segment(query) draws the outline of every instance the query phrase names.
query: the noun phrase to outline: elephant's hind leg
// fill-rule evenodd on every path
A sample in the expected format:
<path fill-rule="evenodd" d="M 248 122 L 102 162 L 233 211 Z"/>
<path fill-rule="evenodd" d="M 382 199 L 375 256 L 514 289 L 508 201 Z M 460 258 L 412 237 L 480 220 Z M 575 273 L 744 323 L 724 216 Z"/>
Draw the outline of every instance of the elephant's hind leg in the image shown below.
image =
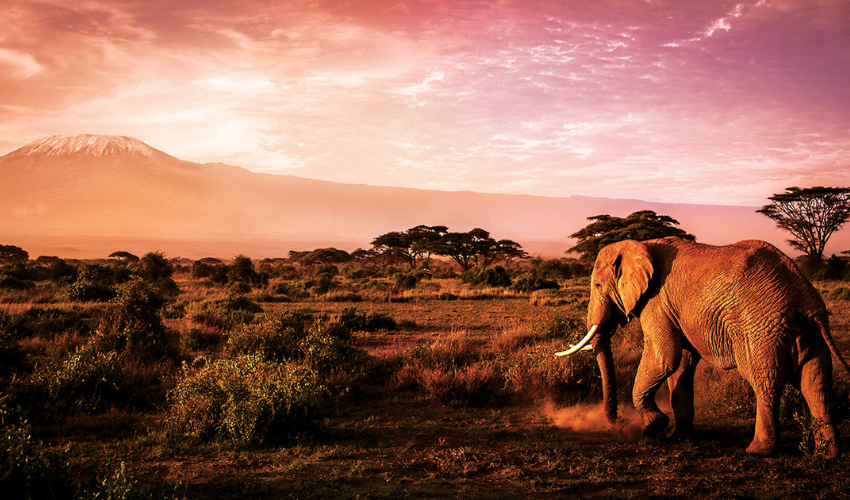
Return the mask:
<path fill-rule="evenodd" d="M 781 355 L 764 356 L 762 351 L 757 357 L 760 361 L 755 364 L 739 362 L 739 371 L 750 383 L 754 391 L 757 405 L 756 410 L 755 435 L 747 449 L 748 453 L 760 455 L 771 455 L 776 449 L 778 433 L 779 402 L 787 379 L 782 367 L 786 366 L 784 360 Z M 773 369 L 769 369 L 765 363 L 770 364 Z M 770 350 L 778 351 L 778 347 Z"/>
<path fill-rule="evenodd" d="M 826 458 L 830 459 L 839 456 L 840 450 L 833 415 L 832 386 L 833 385 L 831 356 L 828 350 L 824 347 L 803 365 L 799 373 L 799 387 L 810 411 L 814 432 L 815 442 L 819 452 Z"/>

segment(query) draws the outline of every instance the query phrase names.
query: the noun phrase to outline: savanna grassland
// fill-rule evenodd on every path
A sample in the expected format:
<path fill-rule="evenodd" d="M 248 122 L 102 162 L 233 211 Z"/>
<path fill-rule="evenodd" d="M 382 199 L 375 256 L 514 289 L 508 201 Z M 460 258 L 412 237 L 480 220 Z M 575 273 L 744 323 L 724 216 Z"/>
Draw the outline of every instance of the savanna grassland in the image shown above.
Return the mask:
<path fill-rule="evenodd" d="M 789 387 L 782 400 L 780 451 L 772 458 L 751 458 L 744 451 L 752 436 L 754 420 L 753 394 L 737 374 L 702 366 L 697 381 L 697 436 L 687 443 L 643 438 L 630 406 L 631 381 L 640 357 L 642 336 L 636 320 L 614 337 L 622 423 L 610 427 L 599 410 L 600 386 L 595 360 L 587 351 L 561 360 L 552 355 L 583 336 L 589 281 L 586 267 L 572 261 L 535 259 L 462 274 L 447 263 L 432 263 L 428 271 L 372 264 L 299 264 L 283 259 L 255 262 L 241 256 L 229 262 L 169 260 L 154 252 L 137 261 L 118 259 L 84 262 L 49 259 L 5 267 L 0 274 L 0 406 L 3 433 L 0 454 L 0 486 L 6 498 L 511 498 L 523 497 L 658 498 L 850 498 L 850 457 L 827 462 L 817 456 L 802 399 Z M 817 281 L 830 311 L 833 334 L 841 351 L 850 357 L 850 284 L 838 279 Z M 836 368 L 839 426 L 845 450 L 850 446 L 848 375 Z"/>

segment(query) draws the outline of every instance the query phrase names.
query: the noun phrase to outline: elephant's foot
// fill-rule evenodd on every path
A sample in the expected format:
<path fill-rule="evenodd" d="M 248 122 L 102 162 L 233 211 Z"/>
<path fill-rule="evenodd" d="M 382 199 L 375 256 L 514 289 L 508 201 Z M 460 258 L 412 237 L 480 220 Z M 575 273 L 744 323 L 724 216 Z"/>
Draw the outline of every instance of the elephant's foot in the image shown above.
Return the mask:
<path fill-rule="evenodd" d="M 817 449 L 817 454 L 828 460 L 837 458 L 840 454 L 840 450 L 838 445 L 836 433 L 834 427 L 825 427 L 815 432 L 815 441 Z"/>
<path fill-rule="evenodd" d="M 672 440 L 681 441 L 685 441 L 689 440 L 693 437 L 694 431 L 693 423 L 689 425 L 678 422 L 674 422 L 670 429 L 668 429 L 667 433 L 667 437 Z"/>
<path fill-rule="evenodd" d="M 748 447 L 746 451 L 751 454 L 763 456 L 768 456 L 773 454 L 775 450 L 776 446 L 776 442 L 765 441 L 754 439 Z"/>
<path fill-rule="evenodd" d="M 670 421 L 669 417 L 663 413 L 657 412 L 647 412 L 642 415 L 643 425 L 643 435 L 648 437 L 660 435 L 667 427 Z"/>

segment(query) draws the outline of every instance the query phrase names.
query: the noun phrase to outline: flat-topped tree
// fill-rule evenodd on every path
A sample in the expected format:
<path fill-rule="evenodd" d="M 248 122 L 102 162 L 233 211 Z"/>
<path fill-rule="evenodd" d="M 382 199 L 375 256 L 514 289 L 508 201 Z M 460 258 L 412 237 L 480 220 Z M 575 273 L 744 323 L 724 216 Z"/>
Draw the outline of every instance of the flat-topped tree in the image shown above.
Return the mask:
<path fill-rule="evenodd" d="M 794 237 L 787 242 L 808 256 L 811 266 L 818 267 L 823 259 L 823 253 L 828 240 L 850 217 L 850 188 L 844 188 L 816 186 L 809 188 L 789 187 L 782 193 L 775 194 L 768 199 L 772 202 L 757 211 L 774 220 L 778 227 L 790 233 Z"/>
<path fill-rule="evenodd" d="M 25 264 L 29 258 L 28 252 L 19 247 L 12 245 L 0 245 L 0 265 L 8 265 Z"/>
<path fill-rule="evenodd" d="M 423 260 L 427 262 L 448 230 L 446 226 L 435 226 L 419 225 L 405 231 L 394 231 L 383 234 L 375 238 L 371 243 L 374 250 L 380 254 L 406 261 L 412 269 L 416 268 L 417 264 Z"/>
<path fill-rule="evenodd" d="M 587 217 L 593 222 L 570 236 L 579 242 L 567 251 L 582 253 L 582 260 L 594 262 L 600 250 L 610 244 L 626 240 L 642 241 L 670 236 L 676 236 L 691 241 L 695 241 L 695 236 L 678 227 L 679 222 L 668 215 L 659 215 L 650 210 L 643 210 L 631 214 L 624 218 L 612 216 L 606 214 Z"/>

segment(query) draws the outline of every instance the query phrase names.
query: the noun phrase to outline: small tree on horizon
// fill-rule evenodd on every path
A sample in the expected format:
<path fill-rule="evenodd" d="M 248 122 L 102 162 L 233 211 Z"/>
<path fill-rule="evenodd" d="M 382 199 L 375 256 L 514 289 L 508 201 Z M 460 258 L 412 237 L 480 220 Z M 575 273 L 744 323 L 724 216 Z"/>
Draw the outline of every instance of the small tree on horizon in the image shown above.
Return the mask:
<path fill-rule="evenodd" d="M 794 238 L 787 240 L 791 246 L 807 255 L 812 265 L 817 269 L 822 261 L 825 247 L 832 234 L 845 224 L 850 216 L 850 188 L 842 188 L 817 186 L 809 188 L 789 187 L 782 193 L 775 194 L 768 199 L 772 202 L 756 211 L 775 221 L 778 227 L 790 233 Z"/>
<path fill-rule="evenodd" d="M 110 259 L 114 259 L 122 263 L 135 263 L 140 261 L 139 257 L 129 252 L 125 251 L 117 251 L 112 253 L 108 256 Z"/>
<path fill-rule="evenodd" d="M 631 214 L 624 218 L 612 216 L 606 214 L 587 217 L 591 221 L 595 221 L 569 236 L 579 242 L 567 251 L 581 253 L 581 259 L 590 262 L 594 262 L 600 250 L 610 244 L 629 239 L 638 241 L 642 241 L 670 236 L 675 236 L 695 242 L 695 236 L 678 227 L 679 222 L 668 215 L 659 215 L 650 210 L 643 210 Z"/>
<path fill-rule="evenodd" d="M 8 265 L 25 264 L 29 258 L 28 252 L 19 247 L 12 245 L 0 245 L 0 265 Z"/>

